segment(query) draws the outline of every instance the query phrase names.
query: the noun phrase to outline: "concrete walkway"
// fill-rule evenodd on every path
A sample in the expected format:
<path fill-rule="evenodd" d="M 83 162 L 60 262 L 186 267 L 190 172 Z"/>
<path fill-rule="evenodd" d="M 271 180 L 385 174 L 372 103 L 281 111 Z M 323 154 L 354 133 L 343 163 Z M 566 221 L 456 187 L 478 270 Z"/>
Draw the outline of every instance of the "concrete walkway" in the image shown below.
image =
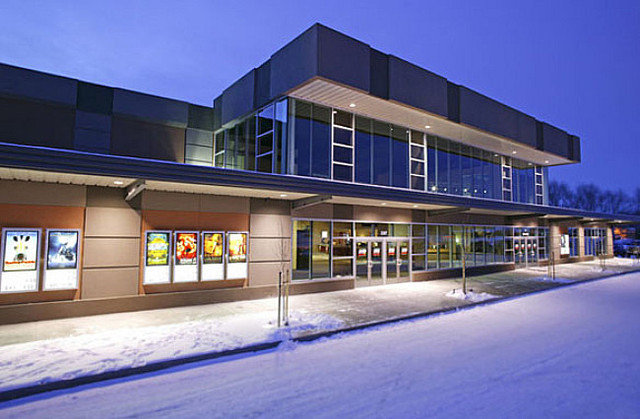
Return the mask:
<path fill-rule="evenodd" d="M 460 308 L 473 304 L 473 301 L 454 298 L 445 295 L 450 291 L 461 288 L 461 278 L 396 284 L 325 293 L 290 296 L 290 311 L 310 314 L 329 315 L 342 322 L 341 328 L 349 328 Z M 259 319 L 277 319 L 277 300 L 272 298 L 252 301 L 245 301 L 93 316 L 7 325 L 0 326 L 0 346 L 29 342 L 117 331 L 125 329 L 144 328 L 214 320 L 223 322 L 248 313 Z M 607 260 L 604 271 L 598 261 L 556 265 L 556 281 L 549 280 L 547 267 L 535 267 L 468 278 L 468 289 L 476 293 L 487 293 L 499 298 L 510 297 L 561 286 L 566 284 L 640 270 L 640 264 L 630 259 L 617 258 Z M 292 337 L 299 337 L 316 333 L 320 331 L 311 327 L 294 332 Z"/>

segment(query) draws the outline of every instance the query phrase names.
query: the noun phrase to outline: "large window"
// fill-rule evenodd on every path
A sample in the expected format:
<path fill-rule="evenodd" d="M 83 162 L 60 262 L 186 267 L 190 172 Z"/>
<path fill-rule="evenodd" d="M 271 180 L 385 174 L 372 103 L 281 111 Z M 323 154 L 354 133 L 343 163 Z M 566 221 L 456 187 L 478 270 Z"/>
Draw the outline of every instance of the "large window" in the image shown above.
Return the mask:
<path fill-rule="evenodd" d="M 607 249 L 607 233 L 606 229 L 592 228 L 584 228 L 584 244 L 585 256 L 598 256 L 606 253 Z"/>
<path fill-rule="evenodd" d="M 525 161 L 503 156 L 419 131 L 360 116 L 341 110 L 292 99 L 290 103 L 291 140 L 288 174 L 334 179 L 343 181 L 411 189 L 436 193 L 539 204 L 546 203 L 546 170 Z M 287 142 L 286 137 L 278 140 L 274 146 L 276 153 L 274 166 L 278 167 L 277 144 Z"/>
<path fill-rule="evenodd" d="M 287 146 L 287 112 L 288 100 L 285 99 L 271 104 L 233 124 L 216 132 L 214 138 L 214 166 L 239 170 L 257 171 L 271 173 L 286 173 L 286 160 L 282 158 Z"/>
<path fill-rule="evenodd" d="M 569 228 L 568 231 L 569 241 L 570 257 L 578 257 L 579 255 L 579 229 L 577 228 Z"/>

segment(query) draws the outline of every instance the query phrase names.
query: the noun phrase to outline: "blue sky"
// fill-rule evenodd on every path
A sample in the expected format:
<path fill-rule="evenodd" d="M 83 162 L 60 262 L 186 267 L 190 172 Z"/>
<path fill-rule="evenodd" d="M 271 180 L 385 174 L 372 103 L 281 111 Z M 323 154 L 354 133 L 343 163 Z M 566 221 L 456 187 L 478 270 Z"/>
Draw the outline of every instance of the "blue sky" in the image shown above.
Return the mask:
<path fill-rule="evenodd" d="M 630 1 L 416 1 L 236 1 L 57 1 L 3 0 L 0 4 L 0 62 L 207 105 L 225 88 L 315 22 L 321 22 L 384 51 L 400 57 L 581 137 L 583 164 L 551 169 L 551 179 L 566 180 L 571 186 L 590 181 L 608 189 L 632 189 L 640 186 L 640 124 L 640 1 Z"/>

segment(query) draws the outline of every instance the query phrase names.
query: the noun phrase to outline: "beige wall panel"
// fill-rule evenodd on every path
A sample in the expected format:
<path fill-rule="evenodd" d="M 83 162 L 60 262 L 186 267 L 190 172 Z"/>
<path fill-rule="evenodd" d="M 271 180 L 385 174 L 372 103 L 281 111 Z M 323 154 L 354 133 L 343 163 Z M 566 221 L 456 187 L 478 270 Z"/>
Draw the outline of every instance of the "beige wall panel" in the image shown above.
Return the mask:
<path fill-rule="evenodd" d="M 108 267 L 130 267 L 139 265 L 140 245 L 140 240 L 136 238 L 86 238 L 84 244 L 84 261 L 83 265 L 85 268 Z"/>
<path fill-rule="evenodd" d="M 272 285 L 277 285 L 278 279 L 278 274 L 283 268 L 279 262 L 266 262 L 262 263 L 258 262 L 249 264 L 249 287 L 257 286 Z M 284 269 L 290 269 L 289 264 L 286 262 Z"/>
<path fill-rule="evenodd" d="M 115 208 L 93 207 L 86 208 L 86 217 L 85 236 L 90 237 L 140 237 L 140 225 L 141 219 L 139 211 L 129 208 Z"/>
<path fill-rule="evenodd" d="M 393 222 L 410 223 L 412 219 L 412 215 L 411 210 L 397 209 L 393 208 L 356 206 L 354 209 L 354 220 L 371 221 L 378 221 L 385 222 L 383 221 Z"/>
<path fill-rule="evenodd" d="M 126 193 L 126 188 L 98 187 L 92 186 L 88 186 L 87 189 L 86 199 L 87 201 L 86 205 L 89 207 L 107 207 L 128 208 L 132 208 L 124 198 Z"/>
<path fill-rule="evenodd" d="M 242 213 L 249 214 L 250 198 L 240 197 L 233 197 L 217 195 L 200 195 L 200 211 L 207 212 L 236 213 Z"/>
<path fill-rule="evenodd" d="M 68 206 L 83 207 L 86 203 L 86 187 L 74 185 L 65 185 L 46 183 L 27 182 L 15 181 L 0 181 L 0 203 L 13 204 L 43 205 L 54 206 Z"/>
<path fill-rule="evenodd" d="M 113 269 L 84 269 L 82 283 L 82 299 L 102 298 L 132 295 L 138 295 L 138 268 L 117 268 Z"/>
<path fill-rule="evenodd" d="M 250 214 L 250 234 L 252 238 L 257 237 L 291 237 L 291 217 L 282 215 L 256 214 Z"/>
<path fill-rule="evenodd" d="M 193 194 L 166 192 L 152 191 L 144 191 L 142 198 L 142 208 L 146 210 L 188 211 L 199 211 L 200 205 L 200 195 Z"/>
<path fill-rule="evenodd" d="M 296 210 L 291 211 L 294 217 L 319 218 L 329 219 L 333 218 L 333 204 L 319 204 Z"/>
<path fill-rule="evenodd" d="M 259 262 L 272 261 L 289 260 L 291 256 L 290 239 L 268 238 L 252 238 L 249 249 L 250 262 Z"/>

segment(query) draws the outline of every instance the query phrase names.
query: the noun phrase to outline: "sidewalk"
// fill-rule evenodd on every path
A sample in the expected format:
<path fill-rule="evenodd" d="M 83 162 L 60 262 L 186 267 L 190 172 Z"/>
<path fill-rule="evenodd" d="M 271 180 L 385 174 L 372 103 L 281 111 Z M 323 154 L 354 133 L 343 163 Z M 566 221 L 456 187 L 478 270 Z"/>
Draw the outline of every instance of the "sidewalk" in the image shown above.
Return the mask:
<path fill-rule="evenodd" d="M 284 341 L 312 338 L 341 331 L 462 308 L 484 301 L 526 294 L 576 282 L 640 270 L 640 266 L 627 259 L 608 260 L 604 272 L 598 261 L 556 266 L 556 282 L 547 278 L 547 267 L 538 267 L 469 278 L 468 287 L 471 291 L 465 300 L 460 292 L 451 294 L 452 290 L 461 288 L 461 280 L 440 280 L 398 284 L 327 293 L 292 296 L 290 300 L 291 326 L 279 329 L 275 327 L 277 304 L 276 299 L 268 299 L 96 316 L 0 326 L 0 400 L 57 388 L 71 387 L 83 383 L 159 369 L 196 360 L 273 347 Z"/>

